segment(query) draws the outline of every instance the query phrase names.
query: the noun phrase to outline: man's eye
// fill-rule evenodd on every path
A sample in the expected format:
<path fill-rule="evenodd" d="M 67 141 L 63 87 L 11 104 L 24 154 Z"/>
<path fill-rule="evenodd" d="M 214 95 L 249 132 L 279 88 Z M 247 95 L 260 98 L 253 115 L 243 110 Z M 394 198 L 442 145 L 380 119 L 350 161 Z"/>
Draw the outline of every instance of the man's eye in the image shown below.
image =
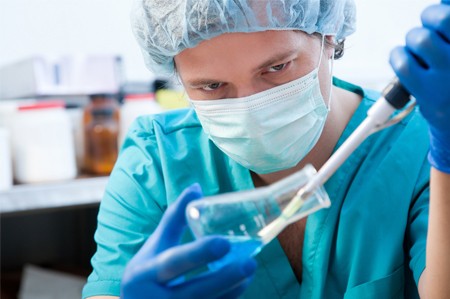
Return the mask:
<path fill-rule="evenodd" d="M 274 65 L 276 66 L 269 67 L 268 72 L 278 72 L 284 69 L 285 69 L 288 64 L 289 63 L 282 63 L 284 64 Z"/>
<path fill-rule="evenodd" d="M 208 91 L 213 91 L 219 88 L 224 84 L 222 83 L 211 83 L 213 84 L 209 84 L 202 87 L 203 90 Z"/>

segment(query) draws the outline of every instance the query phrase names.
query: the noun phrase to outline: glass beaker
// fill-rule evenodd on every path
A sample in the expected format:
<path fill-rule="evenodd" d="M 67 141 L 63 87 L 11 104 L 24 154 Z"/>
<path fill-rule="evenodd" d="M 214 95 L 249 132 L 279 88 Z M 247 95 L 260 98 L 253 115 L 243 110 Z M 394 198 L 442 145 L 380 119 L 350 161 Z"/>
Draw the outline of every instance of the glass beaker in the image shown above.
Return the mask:
<path fill-rule="evenodd" d="M 306 165 L 303 169 L 269 186 L 257 188 L 252 190 L 235 192 L 208 197 L 189 203 L 186 209 L 187 223 L 196 238 L 212 235 L 218 235 L 228 238 L 232 245 L 229 253 L 223 258 L 209 265 L 210 269 L 217 269 L 239 256 L 246 257 L 255 255 L 268 243 L 274 238 L 288 225 L 322 208 L 330 206 L 330 200 L 322 185 L 313 192 L 303 193 L 301 190 L 316 172 L 312 165 Z"/>

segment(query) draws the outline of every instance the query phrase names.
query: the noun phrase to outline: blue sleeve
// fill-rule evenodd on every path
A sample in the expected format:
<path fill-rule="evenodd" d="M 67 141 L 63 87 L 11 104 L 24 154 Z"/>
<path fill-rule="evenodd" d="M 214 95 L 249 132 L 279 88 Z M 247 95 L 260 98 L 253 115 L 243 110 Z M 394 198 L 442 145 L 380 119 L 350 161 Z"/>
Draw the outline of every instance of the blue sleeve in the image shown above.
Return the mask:
<path fill-rule="evenodd" d="M 112 172 L 103 198 L 101 202 L 98 217 L 98 226 L 95 235 L 95 240 L 97 244 L 97 250 L 91 261 L 93 270 L 83 290 L 83 298 L 98 295 L 110 295 L 119 296 L 121 278 L 126 265 L 140 248 L 148 237 L 156 228 L 166 208 L 166 196 L 161 171 L 158 149 L 154 134 L 146 128 L 140 128 L 139 122 L 135 122 L 134 126 L 124 143 L 120 155 Z"/>
<path fill-rule="evenodd" d="M 418 179 L 415 192 L 415 199 L 410 207 L 409 220 L 409 228 L 407 231 L 407 238 L 409 245 L 409 253 L 410 261 L 409 265 L 414 277 L 417 287 L 422 273 L 426 266 L 426 248 L 428 225 L 429 201 L 430 192 L 429 191 L 429 184 L 430 166 L 427 160 L 425 158 L 422 168 L 421 175 Z"/>

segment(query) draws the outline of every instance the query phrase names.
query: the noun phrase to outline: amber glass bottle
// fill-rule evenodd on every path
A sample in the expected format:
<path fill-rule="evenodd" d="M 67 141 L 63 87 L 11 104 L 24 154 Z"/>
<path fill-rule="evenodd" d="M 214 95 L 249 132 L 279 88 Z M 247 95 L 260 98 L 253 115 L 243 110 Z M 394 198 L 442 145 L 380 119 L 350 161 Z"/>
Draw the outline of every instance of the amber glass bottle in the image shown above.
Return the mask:
<path fill-rule="evenodd" d="M 119 114 L 119 106 L 115 97 L 108 95 L 92 95 L 90 103 L 85 107 L 83 120 L 84 124 L 84 170 L 89 173 L 99 175 L 108 175 L 111 171 L 117 159 L 118 153 Z"/>

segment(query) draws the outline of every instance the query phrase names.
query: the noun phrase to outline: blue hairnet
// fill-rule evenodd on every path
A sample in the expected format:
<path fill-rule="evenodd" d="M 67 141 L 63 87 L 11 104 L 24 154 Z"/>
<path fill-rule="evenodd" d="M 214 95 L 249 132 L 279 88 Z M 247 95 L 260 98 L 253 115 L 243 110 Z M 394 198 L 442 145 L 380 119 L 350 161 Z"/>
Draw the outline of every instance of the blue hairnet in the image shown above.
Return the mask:
<path fill-rule="evenodd" d="M 310 34 L 316 32 L 327 35 L 334 35 L 338 41 L 353 33 L 355 27 L 355 5 L 353 0 L 135 0 L 132 12 L 132 28 L 144 55 L 144 59 L 148 68 L 158 74 L 171 74 L 174 70 L 174 56 L 187 48 L 193 48 L 201 42 L 225 33 L 240 32 L 254 32 L 270 30 L 300 30 Z"/>

